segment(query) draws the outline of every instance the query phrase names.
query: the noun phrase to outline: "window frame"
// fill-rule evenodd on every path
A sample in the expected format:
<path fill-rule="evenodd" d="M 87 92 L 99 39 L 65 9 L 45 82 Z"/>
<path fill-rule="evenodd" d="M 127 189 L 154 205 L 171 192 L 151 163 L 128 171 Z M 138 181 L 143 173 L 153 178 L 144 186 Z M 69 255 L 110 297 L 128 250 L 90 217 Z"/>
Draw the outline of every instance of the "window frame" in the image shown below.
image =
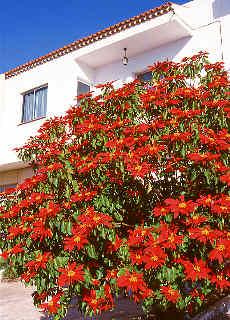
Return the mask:
<path fill-rule="evenodd" d="M 26 91 L 22 93 L 21 92 L 22 100 L 21 114 L 20 121 L 20 125 L 23 124 L 29 123 L 40 119 L 46 118 L 47 114 L 47 110 L 48 94 L 48 83 L 45 83 L 45 84 L 35 87 L 32 89 Z M 35 100 L 36 94 L 35 96 L 36 91 L 37 91 L 43 88 L 47 88 L 46 105 L 46 111 L 45 115 L 25 121 L 23 121 L 24 107 L 25 96 L 28 94 L 33 93 L 33 107 L 35 104 Z"/>
<path fill-rule="evenodd" d="M 90 92 L 92 88 L 92 84 L 86 81 L 87 80 L 82 80 L 81 78 L 77 78 L 77 85 L 76 92 L 78 97 L 78 84 L 79 82 L 89 87 L 89 91 L 87 92 Z M 78 100 L 77 98 L 77 104 L 81 103 L 80 102 L 79 98 Z"/>
<path fill-rule="evenodd" d="M 6 191 L 7 189 L 11 188 L 15 188 L 16 187 L 18 183 L 14 183 L 12 184 L 4 184 L 0 185 L 0 193 L 2 193 Z"/>
<path fill-rule="evenodd" d="M 148 73 L 152 74 L 152 72 L 147 69 L 148 70 L 145 70 L 138 72 L 135 73 L 135 78 L 138 79 L 139 79 L 139 77 L 140 75 L 144 75 L 144 74 Z M 142 81 L 147 82 L 152 80 L 142 80 L 140 79 Z"/>

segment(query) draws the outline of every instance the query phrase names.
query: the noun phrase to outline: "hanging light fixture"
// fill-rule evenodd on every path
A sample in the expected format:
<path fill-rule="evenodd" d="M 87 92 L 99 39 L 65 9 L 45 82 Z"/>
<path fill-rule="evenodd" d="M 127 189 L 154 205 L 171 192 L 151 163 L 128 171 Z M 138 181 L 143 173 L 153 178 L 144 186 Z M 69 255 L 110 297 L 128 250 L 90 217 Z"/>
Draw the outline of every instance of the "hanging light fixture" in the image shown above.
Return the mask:
<path fill-rule="evenodd" d="M 126 66 L 128 63 L 128 59 L 126 54 L 127 48 L 124 48 L 124 54 L 122 60 L 123 65 Z"/>

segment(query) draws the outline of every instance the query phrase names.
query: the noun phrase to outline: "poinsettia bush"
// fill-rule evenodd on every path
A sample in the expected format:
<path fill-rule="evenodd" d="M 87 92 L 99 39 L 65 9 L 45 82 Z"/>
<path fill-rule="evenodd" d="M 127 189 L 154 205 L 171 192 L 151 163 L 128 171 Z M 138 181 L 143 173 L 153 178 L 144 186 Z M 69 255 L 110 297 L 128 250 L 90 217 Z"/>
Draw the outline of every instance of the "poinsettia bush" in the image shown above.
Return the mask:
<path fill-rule="evenodd" d="M 161 310 L 175 309 L 193 315 L 217 299 L 228 293 L 230 289 L 230 155 L 230 94 L 228 76 L 221 63 L 209 63 L 206 54 L 202 52 L 190 58 L 185 58 L 179 63 L 164 61 L 149 67 L 154 78 L 148 84 L 137 80 L 115 89 L 112 82 L 100 85 L 101 94 L 95 97 L 91 93 L 78 97 L 81 103 L 70 108 L 63 117 L 57 117 L 46 121 L 39 130 L 38 134 L 17 150 L 20 158 L 34 166 L 34 176 L 1 195 L 0 227 L 2 256 L 9 262 L 15 274 L 28 284 L 32 284 L 37 288 L 33 295 L 35 305 L 55 315 L 55 320 L 63 317 L 73 296 L 77 297 L 77 306 L 82 312 L 92 314 L 112 309 L 115 297 L 123 293 L 142 305 L 146 312 L 157 306 Z"/>

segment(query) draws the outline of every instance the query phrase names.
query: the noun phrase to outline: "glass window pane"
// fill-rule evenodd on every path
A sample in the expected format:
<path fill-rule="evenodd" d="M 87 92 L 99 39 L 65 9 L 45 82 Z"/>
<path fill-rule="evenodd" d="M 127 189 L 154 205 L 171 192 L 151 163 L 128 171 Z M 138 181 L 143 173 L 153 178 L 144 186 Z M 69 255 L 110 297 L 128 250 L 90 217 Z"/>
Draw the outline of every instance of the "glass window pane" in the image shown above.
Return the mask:
<path fill-rule="evenodd" d="M 22 121 L 22 123 L 37 119 L 45 116 L 47 111 L 47 96 L 48 86 L 46 86 L 34 90 L 25 94 L 24 93 L 23 100 Z"/>
<path fill-rule="evenodd" d="M 86 84 L 79 81 L 78 80 L 77 95 L 86 94 L 90 91 L 90 86 Z"/>
<path fill-rule="evenodd" d="M 145 72 L 137 75 L 137 78 L 143 81 L 148 81 L 152 80 L 152 72 L 150 71 L 146 72 Z"/>
<path fill-rule="evenodd" d="M 82 82 L 78 81 L 77 88 L 77 96 L 82 95 L 83 95 L 87 94 L 90 90 L 90 86 Z M 81 100 L 82 99 L 77 99 L 77 104 L 79 104 Z"/>
<path fill-rule="evenodd" d="M 14 188 L 18 185 L 16 184 L 10 184 L 8 185 L 0 185 L 0 193 L 1 193 L 5 191 L 10 188 Z"/>
<path fill-rule="evenodd" d="M 46 115 L 47 107 L 47 95 L 48 87 L 44 87 L 37 89 L 35 92 L 35 110 L 34 119 L 38 118 L 43 117 Z"/>
<path fill-rule="evenodd" d="M 23 98 L 23 107 L 22 118 L 22 122 L 26 122 L 32 120 L 34 115 L 34 92 L 30 92 L 30 93 L 25 94 Z"/>

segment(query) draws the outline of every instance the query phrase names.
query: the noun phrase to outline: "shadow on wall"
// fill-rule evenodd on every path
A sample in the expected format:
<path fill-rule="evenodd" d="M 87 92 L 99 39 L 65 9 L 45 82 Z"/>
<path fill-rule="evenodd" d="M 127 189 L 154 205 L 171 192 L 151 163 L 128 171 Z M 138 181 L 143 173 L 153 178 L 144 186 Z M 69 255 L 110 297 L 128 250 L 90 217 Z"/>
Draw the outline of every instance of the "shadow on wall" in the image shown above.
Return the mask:
<path fill-rule="evenodd" d="M 72 299 L 70 308 L 68 309 L 67 316 L 61 320 L 112 320 L 110 319 L 123 320 L 136 319 L 140 316 L 143 315 L 142 307 L 134 302 L 128 298 L 123 298 L 123 297 L 116 300 L 115 303 L 114 311 L 110 312 L 106 312 L 99 316 L 89 317 L 91 316 L 85 317 L 81 313 L 77 311 L 76 304 L 76 298 Z M 41 316 L 40 320 L 53 320 L 53 317 L 49 317 L 48 315 L 44 315 L 42 316 Z"/>
<path fill-rule="evenodd" d="M 193 37 L 189 36 L 175 41 L 169 42 L 161 46 L 148 51 L 133 57 L 129 57 L 129 61 L 128 65 L 124 68 L 120 61 L 115 62 L 105 68 L 101 67 L 95 69 L 95 84 L 103 83 L 117 79 L 121 80 L 125 82 L 128 77 L 130 77 L 130 74 L 146 70 L 147 65 L 152 65 L 156 62 L 163 61 L 167 59 L 171 61 L 181 53 L 181 58 L 183 58 L 185 50 L 192 38 Z M 197 53 L 197 49 L 194 48 L 194 54 Z"/>
<path fill-rule="evenodd" d="M 230 1 L 228 0 L 214 0 L 212 4 L 213 14 L 214 19 L 216 19 L 222 16 L 222 17 L 227 15 L 230 14 Z"/>

